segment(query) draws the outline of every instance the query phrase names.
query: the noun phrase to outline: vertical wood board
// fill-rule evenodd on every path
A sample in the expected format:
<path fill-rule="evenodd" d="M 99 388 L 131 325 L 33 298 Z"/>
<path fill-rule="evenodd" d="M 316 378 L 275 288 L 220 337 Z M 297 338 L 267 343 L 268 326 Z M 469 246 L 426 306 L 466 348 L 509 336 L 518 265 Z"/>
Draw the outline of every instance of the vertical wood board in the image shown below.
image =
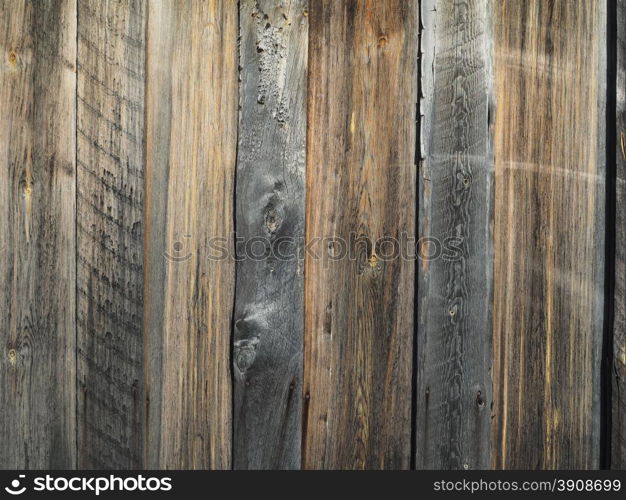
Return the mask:
<path fill-rule="evenodd" d="M 231 466 L 231 373 L 230 358 L 234 292 L 234 260 L 212 258 L 211 244 L 232 246 L 234 210 L 233 201 L 237 137 L 237 3 L 212 0 L 205 2 L 187 0 L 179 2 L 148 2 L 147 40 L 145 185 L 144 330 L 146 377 L 146 420 L 145 467 L 153 468 L 225 469 Z"/>
<path fill-rule="evenodd" d="M 238 469 L 296 469 L 300 467 L 301 449 L 303 316 L 303 262 L 301 258 L 304 235 L 304 202 L 306 122 L 306 82 L 308 35 L 307 0 L 287 2 L 241 0 L 240 5 L 240 107 L 236 193 L 237 277 L 233 340 L 234 410 L 233 418 L 234 432 L 233 453 L 234 467 Z"/>
<path fill-rule="evenodd" d="M 0 467 L 8 469 L 71 468 L 76 467 L 75 388 L 75 284 L 75 208 L 76 170 L 75 166 L 76 6 L 74 0 L 26 1 L 1 0 L 0 5 L 0 205 L 0 279 L 3 284 L 0 290 L 0 406 L 2 414 L 0 421 Z"/>
<path fill-rule="evenodd" d="M 600 359 L 603 329 L 605 167 L 606 7 L 603 2 L 534 0 L 526 2 L 494 2 L 495 91 L 496 95 L 495 144 L 496 175 L 494 240 L 495 256 L 494 281 L 494 414 L 492 440 L 492 463 L 495 468 L 597 468 L 599 463 L 600 381 Z"/>
<path fill-rule="evenodd" d="M 418 1 L 318 1 L 310 2 L 306 230 L 310 248 L 305 255 L 305 329 L 303 435 L 303 464 L 304 468 L 406 469 L 410 463 L 414 273 L 414 259 L 395 256 L 393 248 L 402 248 L 401 242 L 415 237 L 416 168 L 415 163 L 417 91 Z M 352 256 L 344 254 L 352 238 Z"/>
<path fill-rule="evenodd" d="M 143 153 L 145 32 L 146 8 L 144 0 L 132 0 L 95 2 L 78 0 L 78 76 L 77 99 L 77 282 L 78 454 L 79 468 L 118 469 L 141 468 L 143 463 L 144 404 L 143 399 L 143 225 L 144 170 Z"/>
<path fill-rule="evenodd" d="M 486 0 L 439 2 L 431 0 L 421 2 L 422 25 L 421 52 L 421 157 L 419 177 L 419 257 L 417 297 L 417 382 L 415 403 L 416 427 L 416 469 L 486 469 L 490 462 L 491 345 L 492 269 L 492 248 L 493 170 L 490 109 L 492 102 L 491 4 Z"/>
<path fill-rule="evenodd" d="M 616 215 L 615 264 L 613 346 L 612 391 L 611 468 L 616 469 L 626 469 L 626 3 L 622 0 L 617 0 L 616 5 L 616 23 L 617 27 L 616 52 L 617 59 L 616 74 L 616 149 L 615 153 L 616 163 Z"/>

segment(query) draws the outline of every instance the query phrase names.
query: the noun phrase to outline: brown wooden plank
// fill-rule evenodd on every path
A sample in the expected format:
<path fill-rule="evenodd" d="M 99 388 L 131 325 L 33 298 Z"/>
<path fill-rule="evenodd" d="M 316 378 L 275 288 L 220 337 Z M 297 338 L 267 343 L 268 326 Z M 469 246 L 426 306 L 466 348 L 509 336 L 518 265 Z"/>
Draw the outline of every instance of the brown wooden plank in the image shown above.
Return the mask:
<path fill-rule="evenodd" d="M 146 88 L 145 215 L 145 295 L 144 322 L 146 377 L 146 467 L 181 468 L 230 468 L 231 410 L 230 355 L 234 281 L 234 259 L 212 260 L 210 245 L 213 238 L 222 238 L 232 247 L 234 185 L 237 138 L 237 2 L 187 0 L 178 2 L 149 2 L 147 32 Z"/>
<path fill-rule="evenodd" d="M 422 241 L 418 273 L 417 322 L 416 457 L 416 469 L 487 469 L 490 463 L 489 433 L 490 429 L 491 379 L 492 238 L 493 172 L 490 113 L 492 90 L 490 3 L 486 0 L 473 0 L 458 2 L 421 1 L 422 34 L 421 39 L 421 157 L 419 181 L 419 236 Z"/>
<path fill-rule="evenodd" d="M 0 262 L 0 337 L 2 345 L 0 360 L 0 467 L 9 469 L 70 468 L 76 466 L 75 413 L 75 183 L 75 113 L 76 5 L 74 0 L 26 1 L 1 0 L 0 5 L 0 108 Z"/>
<path fill-rule="evenodd" d="M 616 4 L 616 17 L 615 21 L 617 30 L 616 49 L 617 62 L 616 69 L 616 149 L 615 153 L 616 161 L 616 216 L 614 305 L 613 344 L 612 397 L 611 464 L 612 469 L 626 469 L 626 1 L 618 0 Z"/>
<path fill-rule="evenodd" d="M 494 382 L 493 466 L 497 468 L 594 468 L 599 465 L 600 365 L 603 315 L 605 173 L 604 112 L 606 61 L 606 5 L 602 2 L 551 0 L 533 0 L 525 2 L 493 2 L 496 93 L 495 148 L 496 176 L 494 242 L 495 253 L 494 288 Z"/>
<path fill-rule="evenodd" d="M 143 297 L 143 187 L 144 177 L 143 148 L 145 29 L 145 0 L 109 0 L 98 2 L 78 0 L 77 177 L 77 203 L 78 251 L 77 276 L 78 462 L 79 468 L 118 469 L 142 468 L 143 459 L 143 346 L 142 335 Z"/>
<path fill-rule="evenodd" d="M 303 266 L 300 258 L 304 236 L 304 207 L 308 18 L 305 14 L 306 0 L 279 2 L 272 0 L 241 0 L 240 5 L 240 110 L 236 194 L 236 230 L 241 242 L 238 246 L 237 280 L 233 340 L 234 408 L 233 460 L 235 469 L 296 469 L 300 467 L 301 450 L 303 315 Z"/>
<path fill-rule="evenodd" d="M 417 92 L 418 1 L 393 0 L 345 1 L 318 0 L 310 2 L 309 72 L 306 226 L 310 250 L 305 257 L 305 348 L 303 466 L 307 468 L 408 468 L 410 461 L 414 262 L 411 258 L 392 258 L 395 244 L 375 245 L 378 238 L 415 238 L 416 178 L 415 156 Z M 339 257 L 352 234 L 361 241 L 353 246 L 358 258 Z M 315 239 L 335 237 L 333 241 Z"/>

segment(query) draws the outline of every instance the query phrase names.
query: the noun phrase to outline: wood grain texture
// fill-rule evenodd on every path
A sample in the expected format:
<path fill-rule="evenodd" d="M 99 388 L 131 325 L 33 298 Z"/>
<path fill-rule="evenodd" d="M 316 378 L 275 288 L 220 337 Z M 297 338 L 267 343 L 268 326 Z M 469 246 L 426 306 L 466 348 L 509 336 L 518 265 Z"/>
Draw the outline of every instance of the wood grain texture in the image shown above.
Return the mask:
<path fill-rule="evenodd" d="M 303 436 L 303 466 L 307 468 L 403 468 L 410 465 L 412 347 L 413 343 L 414 259 L 394 258 L 388 244 L 376 245 L 378 238 L 415 239 L 416 183 L 415 150 L 416 137 L 418 1 L 347 1 L 315 0 L 310 3 L 309 67 L 306 224 L 308 242 L 312 244 L 305 257 L 305 328 Z M 362 243 L 353 245 L 355 259 L 340 255 L 352 237 Z"/>
<path fill-rule="evenodd" d="M 603 316 L 605 171 L 604 114 L 606 75 L 606 14 L 604 2 L 551 0 L 552 1 L 494 2 L 494 26 L 496 105 L 495 136 L 496 183 L 494 241 L 495 255 L 494 288 L 494 382 L 493 463 L 494 468 L 597 468 L 600 448 L 599 431 L 600 362 Z"/>
<path fill-rule="evenodd" d="M 77 164 L 77 207 L 78 247 L 77 278 L 78 468 L 119 469 L 141 468 L 143 461 L 143 410 L 143 195 L 144 171 L 143 154 L 145 30 L 146 9 L 144 0 L 109 0 L 98 2 L 78 0 Z"/>
<path fill-rule="evenodd" d="M 144 281 L 145 287 L 144 323 L 146 376 L 146 467 L 177 468 L 229 468 L 231 463 L 231 324 L 233 315 L 234 259 L 211 260 L 210 242 L 214 238 L 222 238 L 232 247 L 237 120 L 237 3 L 214 0 L 202 2 L 188 0 L 179 2 L 149 2 L 147 31 L 145 229 Z"/>
<path fill-rule="evenodd" d="M 73 0 L 37 1 L 17 1 L 1 0 L 0 5 L 0 108 L 0 248 L 0 278 L 3 284 L 0 291 L 0 335 L 2 346 L 0 361 L 0 436 L 1 442 L 0 467 L 8 469 L 72 468 L 76 466 L 75 405 L 75 143 L 74 134 L 75 110 L 76 6 Z"/>
<path fill-rule="evenodd" d="M 612 413 L 611 464 L 612 469 L 626 469 L 626 1 L 618 0 L 616 20 L 617 27 L 616 106 L 616 211 L 615 270 L 613 343 Z"/>
<path fill-rule="evenodd" d="M 236 227 L 239 240 L 233 341 L 234 407 L 233 421 L 234 425 L 233 460 L 236 469 L 296 469 L 300 467 L 301 449 L 303 318 L 303 263 L 300 258 L 304 236 L 304 202 L 306 123 L 306 84 L 308 33 L 307 1 L 241 0 L 240 5 L 240 110 L 236 191 Z"/>
<path fill-rule="evenodd" d="M 416 469 L 487 469 L 490 463 L 489 439 L 491 391 L 490 365 L 491 361 L 492 249 L 493 168 L 489 110 L 492 96 L 491 62 L 490 3 L 486 0 L 460 0 L 445 2 L 422 1 L 421 75 L 422 85 L 421 116 L 421 157 L 419 181 L 419 233 L 421 245 L 417 303 L 417 318 Z"/>

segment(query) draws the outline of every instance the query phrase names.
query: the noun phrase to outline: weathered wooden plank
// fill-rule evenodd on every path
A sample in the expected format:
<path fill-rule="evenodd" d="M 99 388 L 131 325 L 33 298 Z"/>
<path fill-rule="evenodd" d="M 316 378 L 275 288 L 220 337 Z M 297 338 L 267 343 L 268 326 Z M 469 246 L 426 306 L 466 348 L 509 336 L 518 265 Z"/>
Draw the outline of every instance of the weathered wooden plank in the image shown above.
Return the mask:
<path fill-rule="evenodd" d="M 418 1 L 392 0 L 344 1 L 319 0 L 310 3 L 309 72 L 306 221 L 309 250 L 305 257 L 305 329 L 303 435 L 303 465 L 307 468 L 408 468 L 410 461 L 414 264 L 413 258 L 394 256 L 394 248 L 399 250 L 400 240 L 415 239 L 416 174 L 415 159 L 417 91 Z M 343 254 L 350 241 L 355 259 Z"/>
<path fill-rule="evenodd" d="M 306 121 L 306 80 L 308 35 L 307 0 L 286 2 L 242 0 L 240 4 L 240 108 L 236 192 L 236 228 L 239 241 L 233 340 L 234 407 L 233 466 L 239 469 L 296 469 L 300 467 L 301 449 L 303 317 L 303 266 L 300 257 L 304 236 L 304 200 Z"/>
<path fill-rule="evenodd" d="M 78 247 L 77 282 L 78 468 L 120 469 L 141 468 L 143 461 L 143 343 L 142 339 L 143 295 L 143 155 L 145 28 L 145 0 L 109 0 L 98 2 L 78 0 L 77 160 L 77 235 Z"/>
<path fill-rule="evenodd" d="M 615 200 L 616 210 L 615 261 L 613 349 L 612 394 L 611 467 L 615 469 L 626 469 L 626 1 L 618 0 L 616 4 L 616 54 L 617 58 L 616 69 L 616 155 L 616 196 Z"/>
<path fill-rule="evenodd" d="M 187 0 L 179 2 L 148 2 L 146 79 L 145 256 L 144 330 L 146 374 L 146 467 L 181 468 L 229 468 L 231 461 L 231 372 L 230 359 L 234 282 L 234 259 L 212 260 L 210 245 L 214 238 L 221 238 L 232 247 L 237 120 L 237 2 Z"/>
<path fill-rule="evenodd" d="M 76 6 L 74 0 L 28 1 L 1 0 L 0 5 L 0 44 L 2 55 L 0 66 L 0 244 L 2 250 L 0 259 L 0 335 L 2 346 L 0 361 L 0 442 L 0 467 L 10 469 L 69 468 L 76 466 L 75 371 L 75 140 L 74 136 L 75 110 Z"/>
<path fill-rule="evenodd" d="M 487 469 L 490 463 L 489 439 L 491 391 L 490 365 L 491 361 L 492 251 L 493 166 L 489 111 L 492 94 L 490 7 L 488 0 L 461 0 L 446 2 L 422 1 L 421 70 L 422 91 L 420 133 L 421 137 L 421 158 L 419 178 L 419 234 L 421 245 L 417 303 L 417 325 L 416 448 L 416 469 Z"/>
<path fill-rule="evenodd" d="M 525 2 L 494 2 L 495 86 L 496 90 L 495 151 L 496 176 L 494 242 L 494 382 L 493 466 L 497 468 L 596 468 L 599 460 L 600 386 L 600 361 L 603 319 L 605 159 L 606 7 L 603 2 L 552 0 L 534 0 Z"/>

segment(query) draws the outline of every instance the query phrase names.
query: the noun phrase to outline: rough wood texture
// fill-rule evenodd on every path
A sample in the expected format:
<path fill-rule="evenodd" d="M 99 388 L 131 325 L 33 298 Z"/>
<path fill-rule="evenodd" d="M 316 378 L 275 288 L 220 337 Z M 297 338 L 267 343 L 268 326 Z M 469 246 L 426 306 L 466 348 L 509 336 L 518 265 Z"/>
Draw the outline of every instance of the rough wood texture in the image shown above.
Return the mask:
<path fill-rule="evenodd" d="M 76 9 L 74 1 L 17 1 L 1 0 L 0 5 L 0 108 L 0 268 L 0 335 L 2 346 L 0 361 L 0 438 L 1 442 L 0 467 L 10 469 L 71 468 L 76 466 L 75 411 L 75 142 L 74 134 L 75 108 Z"/>
<path fill-rule="evenodd" d="M 552 0 L 533 0 L 525 2 L 494 2 L 496 112 L 495 129 L 496 193 L 495 197 L 494 350 L 493 466 L 497 468 L 597 468 L 600 448 L 599 431 L 600 362 L 603 316 L 605 169 L 604 112 L 606 61 L 606 15 L 604 2 Z"/>
<path fill-rule="evenodd" d="M 491 63 L 490 5 L 487 0 L 438 2 L 422 1 L 422 46 L 421 157 L 419 181 L 419 234 L 421 241 L 417 309 L 418 317 L 416 410 L 416 468 L 421 469 L 487 469 L 490 463 L 489 437 L 491 392 L 491 312 L 492 268 L 491 229 L 493 170 L 490 135 Z"/>
<path fill-rule="evenodd" d="M 77 197 L 78 257 L 77 267 L 78 445 L 78 468 L 121 469 L 141 468 L 143 453 L 143 352 L 142 329 L 143 303 L 143 190 L 144 43 L 145 4 L 143 0 L 109 0 L 98 2 L 78 0 L 77 178 Z"/>
<path fill-rule="evenodd" d="M 240 5 L 240 110 L 236 192 L 236 227 L 241 243 L 238 247 L 237 277 L 233 340 L 234 406 L 234 431 L 233 454 L 234 467 L 238 469 L 298 469 L 300 464 L 303 322 L 303 265 L 299 258 L 304 237 L 304 201 L 306 122 L 306 84 L 308 29 L 307 0 L 277 2 L 273 0 L 241 0 Z M 245 245 L 255 239 L 257 245 Z"/>
<path fill-rule="evenodd" d="M 388 248 L 366 244 L 365 239 L 375 242 L 380 238 L 414 238 L 416 189 L 415 146 L 416 139 L 418 6 L 416 0 L 358 1 L 315 0 L 310 3 L 309 78 L 306 223 L 308 243 L 318 238 L 336 238 L 315 243 L 305 258 L 305 330 L 303 436 L 303 466 L 310 468 L 408 468 L 410 461 L 414 261 L 406 258 L 382 258 L 393 253 Z M 353 246 L 358 258 L 340 257 L 351 234 L 365 244 Z"/>
<path fill-rule="evenodd" d="M 209 246 L 212 238 L 222 238 L 232 246 L 237 118 L 237 2 L 187 0 L 179 2 L 149 2 L 147 31 L 145 229 L 144 277 L 145 281 L 144 331 L 146 346 L 146 467 L 181 468 L 229 468 L 231 461 L 231 373 L 230 358 L 234 279 L 233 259 L 212 260 Z"/>
<path fill-rule="evenodd" d="M 611 468 L 616 469 L 626 469 L 626 0 L 617 0 L 617 24 L 616 109 L 616 220 L 615 261 L 615 284 L 613 342 L 612 433 Z"/>

